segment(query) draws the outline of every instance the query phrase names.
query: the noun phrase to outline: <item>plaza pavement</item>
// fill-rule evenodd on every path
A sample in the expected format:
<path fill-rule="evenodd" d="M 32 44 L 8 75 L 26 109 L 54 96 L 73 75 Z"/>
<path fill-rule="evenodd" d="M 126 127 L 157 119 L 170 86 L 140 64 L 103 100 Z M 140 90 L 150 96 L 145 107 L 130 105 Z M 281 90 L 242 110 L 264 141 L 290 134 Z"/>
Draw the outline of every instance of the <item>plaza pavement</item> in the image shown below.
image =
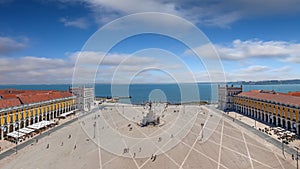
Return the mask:
<path fill-rule="evenodd" d="M 78 117 L 78 120 L 58 130 L 43 138 L 38 142 L 24 148 L 15 154 L 1 160 L 0 165 L 0 169 L 16 169 L 22 168 L 27 169 L 46 168 L 68 168 L 77 169 L 84 168 L 123 169 L 177 168 L 184 169 L 193 168 L 197 169 L 202 168 L 207 169 L 211 168 L 224 169 L 244 168 L 246 169 L 267 168 L 290 169 L 295 168 L 295 162 L 289 158 L 285 158 L 279 149 L 251 132 L 233 122 L 229 119 L 225 118 L 203 106 L 190 105 L 182 106 L 177 106 L 169 105 L 166 110 L 158 105 L 159 112 L 163 115 L 161 126 L 140 127 L 136 124 L 141 120 L 143 116 L 142 112 L 146 113 L 146 109 L 143 106 L 115 104 L 109 104 L 101 111 L 95 111 L 85 116 Z M 201 138 L 204 134 L 205 141 Z"/>
<path fill-rule="evenodd" d="M 259 121 L 243 115 L 235 112 L 228 112 L 228 114 L 223 114 L 227 117 L 231 117 L 231 119 L 235 119 L 237 121 L 234 121 L 240 124 L 240 125 L 245 127 L 249 130 L 253 132 L 257 135 L 264 139 L 266 141 L 271 142 L 274 146 L 275 144 L 278 148 L 282 149 L 282 140 L 280 140 L 277 138 L 278 136 L 274 134 L 274 131 L 271 131 L 267 132 L 273 134 L 271 135 L 266 133 L 262 131 L 259 131 L 259 127 L 260 129 L 264 129 L 266 128 L 270 129 L 270 126 Z M 290 141 L 288 145 L 284 144 L 284 153 L 287 153 L 290 159 L 291 154 L 297 155 L 296 154 L 296 149 L 293 147 L 297 147 L 300 148 L 300 141 L 299 139 L 295 139 L 295 140 L 291 142 Z"/>

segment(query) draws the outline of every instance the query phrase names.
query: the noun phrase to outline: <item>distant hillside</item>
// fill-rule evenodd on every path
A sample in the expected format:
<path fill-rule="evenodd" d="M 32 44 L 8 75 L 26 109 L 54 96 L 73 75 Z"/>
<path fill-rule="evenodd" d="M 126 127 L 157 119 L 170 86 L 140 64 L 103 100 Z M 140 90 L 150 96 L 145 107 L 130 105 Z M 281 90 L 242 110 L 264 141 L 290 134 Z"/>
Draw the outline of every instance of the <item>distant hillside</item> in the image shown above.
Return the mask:
<path fill-rule="evenodd" d="M 230 82 L 230 84 L 235 84 L 250 85 L 270 85 L 285 84 L 300 84 L 300 79 L 294 79 L 292 80 L 273 80 L 257 81 L 244 81 L 234 82 Z"/>

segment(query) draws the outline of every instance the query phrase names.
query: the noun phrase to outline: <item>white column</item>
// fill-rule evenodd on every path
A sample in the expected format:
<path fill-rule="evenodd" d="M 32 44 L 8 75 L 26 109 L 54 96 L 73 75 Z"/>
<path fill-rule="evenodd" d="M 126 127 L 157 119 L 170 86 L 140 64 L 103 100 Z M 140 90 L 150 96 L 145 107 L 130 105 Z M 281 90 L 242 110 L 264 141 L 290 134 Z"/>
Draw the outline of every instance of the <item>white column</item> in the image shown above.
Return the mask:
<path fill-rule="evenodd" d="M 0 132 L 1 136 L 1 139 L 0 140 L 3 140 L 3 134 L 4 136 L 3 132 L 3 128 L 1 128 L 1 134 Z M 3 125 L 2 127 L 4 127 Z"/>

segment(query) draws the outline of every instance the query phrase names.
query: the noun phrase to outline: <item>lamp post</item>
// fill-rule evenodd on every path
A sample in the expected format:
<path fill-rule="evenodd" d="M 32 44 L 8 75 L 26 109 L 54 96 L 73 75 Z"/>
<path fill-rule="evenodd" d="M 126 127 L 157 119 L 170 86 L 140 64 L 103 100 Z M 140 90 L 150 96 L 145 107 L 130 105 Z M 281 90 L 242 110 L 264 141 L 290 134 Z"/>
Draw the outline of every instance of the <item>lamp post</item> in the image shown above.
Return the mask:
<path fill-rule="evenodd" d="M 201 123 L 201 141 L 203 138 L 203 129 L 204 123 Z"/>
<path fill-rule="evenodd" d="M 282 152 L 284 156 L 284 148 L 283 137 L 282 139 Z"/>
<path fill-rule="evenodd" d="M 3 128 L 3 132 L 6 133 L 7 129 L 7 127 L 5 125 Z"/>
<path fill-rule="evenodd" d="M 3 136 L 4 138 L 4 133 L 6 133 L 7 129 L 7 128 L 8 127 L 5 126 L 1 127 L 1 131 L 0 135 L 1 133 L 1 138 L 4 139 Z"/>
<path fill-rule="evenodd" d="M 16 142 L 16 148 L 15 146 L 16 152 L 17 155 L 17 147 L 19 139 L 19 125 L 20 124 L 16 123 L 15 128 L 17 129 L 18 127 L 18 132 L 17 130 L 18 136 Z"/>
<path fill-rule="evenodd" d="M 285 140 L 284 142 L 285 136 L 283 136 L 282 139 L 282 152 L 285 157 L 284 150 L 284 144 Z"/>
<path fill-rule="evenodd" d="M 296 151 L 297 149 L 296 159 L 297 165 L 297 169 L 298 169 L 298 154 L 299 148 L 295 146 Z"/>
<path fill-rule="evenodd" d="M 93 125 L 94 127 L 94 137 L 93 137 L 95 140 L 95 131 L 96 127 L 96 123 L 95 121 Z"/>

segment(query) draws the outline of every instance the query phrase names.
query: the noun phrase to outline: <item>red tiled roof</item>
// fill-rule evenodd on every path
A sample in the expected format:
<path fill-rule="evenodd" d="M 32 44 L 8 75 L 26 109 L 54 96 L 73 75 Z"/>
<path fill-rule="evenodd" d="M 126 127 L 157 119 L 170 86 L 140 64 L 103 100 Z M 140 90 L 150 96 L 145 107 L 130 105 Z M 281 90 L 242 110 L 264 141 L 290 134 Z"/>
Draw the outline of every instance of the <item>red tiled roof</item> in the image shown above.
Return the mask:
<path fill-rule="evenodd" d="M 11 99 L 0 99 L 0 108 L 8 108 L 9 107 L 21 105 L 21 103 L 19 99 L 15 98 Z"/>
<path fill-rule="evenodd" d="M 3 94 L 29 94 L 44 93 L 48 93 L 56 90 L 25 90 L 9 89 L 1 89 L 0 91 L 0 95 Z"/>
<path fill-rule="evenodd" d="M 21 100 L 23 104 L 27 104 L 32 103 L 44 101 L 58 99 L 63 98 L 70 97 L 73 95 L 70 93 L 66 92 L 62 92 L 54 91 L 56 92 L 50 91 L 52 92 L 45 93 L 41 93 L 25 95 L 20 95 L 18 96 L 20 100 Z"/>
<path fill-rule="evenodd" d="M 54 98 L 52 99 L 57 99 L 61 98 L 70 97 L 72 96 L 72 94 L 68 92 L 61 92 L 53 91 L 49 93 L 49 97 Z"/>
<path fill-rule="evenodd" d="M 21 95 L 17 97 L 21 100 L 21 102 L 24 104 L 28 104 L 38 102 L 50 100 L 52 99 L 47 96 L 49 95 L 42 94 L 44 95 L 40 94 L 36 94 L 34 95 Z"/>
<path fill-rule="evenodd" d="M 5 99 L 13 98 L 17 98 L 16 94 L 10 94 L 4 93 L 6 94 L 0 94 L 1 97 Z"/>
<path fill-rule="evenodd" d="M 300 91 L 296 92 L 289 92 L 288 95 L 300 97 Z"/>
<path fill-rule="evenodd" d="M 259 93 L 261 90 L 252 90 L 251 92 Z"/>
<path fill-rule="evenodd" d="M 277 93 L 273 91 L 266 91 L 268 92 L 262 91 L 259 92 L 255 91 L 250 91 L 246 92 L 239 93 L 238 96 L 242 96 L 250 98 L 265 100 L 278 102 L 279 103 L 290 105 L 293 105 L 300 106 L 300 97 L 298 97 L 286 94 L 281 93 Z"/>
<path fill-rule="evenodd" d="M 45 101 L 50 100 L 63 98 L 70 97 L 73 95 L 70 93 L 65 91 L 45 90 L 25 90 L 7 89 L 3 89 L 5 90 L 0 90 L 0 100 L 6 100 L 11 99 L 18 100 L 19 104 L 27 104 Z M 9 105 L 8 102 L 9 101 L 2 101 L 4 105 Z M 4 108 L 5 106 L 4 107 L 0 105 L 0 108 Z"/>

